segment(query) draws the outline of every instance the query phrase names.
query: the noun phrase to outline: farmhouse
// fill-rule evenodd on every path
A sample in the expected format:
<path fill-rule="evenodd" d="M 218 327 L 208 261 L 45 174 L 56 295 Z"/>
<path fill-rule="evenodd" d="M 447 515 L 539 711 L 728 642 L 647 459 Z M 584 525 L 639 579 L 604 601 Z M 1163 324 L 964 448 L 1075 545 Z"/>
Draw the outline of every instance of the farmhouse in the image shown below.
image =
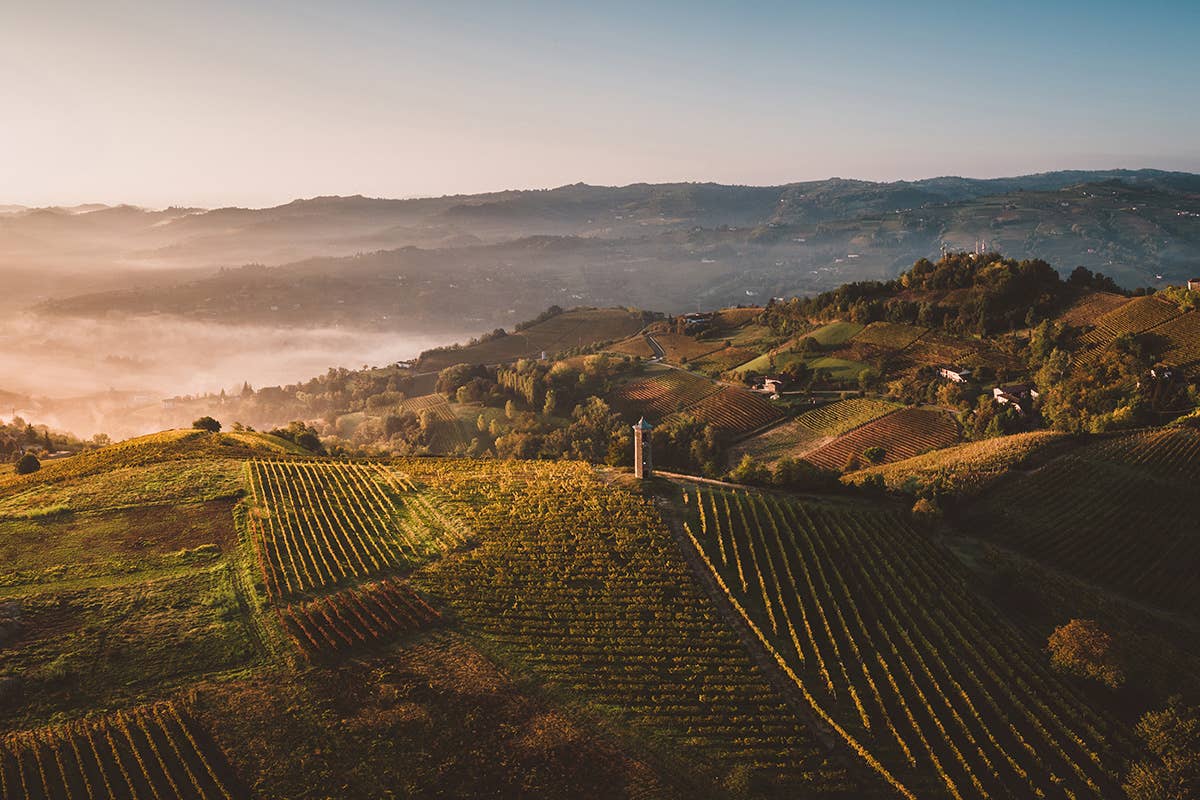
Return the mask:
<path fill-rule="evenodd" d="M 696 332 L 708 327 L 711 323 L 714 316 L 713 312 L 696 312 L 683 315 L 684 332 Z"/>
<path fill-rule="evenodd" d="M 1200 278 L 1192 278 L 1187 281 L 1187 289 L 1190 291 L 1200 291 Z"/>
<path fill-rule="evenodd" d="M 950 381 L 960 383 L 966 383 L 971 373 L 969 369 L 958 366 L 948 365 L 938 367 L 938 372 L 941 377 Z"/>
<path fill-rule="evenodd" d="M 759 376 L 754 378 L 752 385 L 754 390 L 769 394 L 777 394 L 785 388 L 787 381 L 781 376 Z"/>
<path fill-rule="evenodd" d="M 1019 413 L 1024 414 L 1032 407 L 1032 402 L 1040 397 L 1035 388 L 1028 384 L 1013 384 L 1006 386 L 998 386 L 993 389 L 993 396 L 996 403 L 1003 405 L 1012 405 Z"/>

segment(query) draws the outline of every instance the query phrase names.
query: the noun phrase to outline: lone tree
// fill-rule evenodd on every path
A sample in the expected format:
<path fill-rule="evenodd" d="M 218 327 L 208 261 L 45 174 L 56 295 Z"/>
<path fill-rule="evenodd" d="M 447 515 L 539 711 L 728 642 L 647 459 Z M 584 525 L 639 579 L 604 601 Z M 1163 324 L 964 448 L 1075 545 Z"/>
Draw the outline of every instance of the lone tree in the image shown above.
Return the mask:
<path fill-rule="evenodd" d="M 208 431 L 215 433 L 220 431 L 222 426 L 220 422 L 210 416 L 204 416 L 197 419 L 192 423 L 192 427 L 196 429 Z"/>
<path fill-rule="evenodd" d="M 1055 629 L 1048 641 L 1048 649 L 1052 666 L 1060 671 L 1095 680 L 1112 689 L 1122 686 L 1125 680 L 1125 675 L 1116 655 L 1112 636 L 1099 627 L 1096 621 L 1088 619 L 1073 619 L 1066 624 Z"/>
<path fill-rule="evenodd" d="M 32 473 L 40 470 L 41 466 L 40 462 L 36 456 L 31 453 L 24 453 L 16 463 L 16 472 L 23 475 Z"/>
<path fill-rule="evenodd" d="M 1200 796 L 1200 707 L 1185 705 L 1179 695 L 1171 698 L 1165 710 L 1145 713 L 1137 727 L 1137 733 L 1145 748 L 1145 756 L 1131 767 L 1124 785 L 1125 790 L 1131 800 L 1183 800 Z"/>

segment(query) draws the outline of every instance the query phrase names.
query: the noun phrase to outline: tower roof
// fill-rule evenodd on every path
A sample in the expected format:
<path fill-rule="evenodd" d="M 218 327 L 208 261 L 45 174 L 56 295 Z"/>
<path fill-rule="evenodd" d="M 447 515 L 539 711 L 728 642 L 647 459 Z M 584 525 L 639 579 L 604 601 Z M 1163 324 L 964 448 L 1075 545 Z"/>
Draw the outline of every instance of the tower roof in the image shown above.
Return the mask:
<path fill-rule="evenodd" d="M 642 417 L 633 427 L 637 430 L 643 430 L 647 431 L 652 429 L 652 426 Z"/>

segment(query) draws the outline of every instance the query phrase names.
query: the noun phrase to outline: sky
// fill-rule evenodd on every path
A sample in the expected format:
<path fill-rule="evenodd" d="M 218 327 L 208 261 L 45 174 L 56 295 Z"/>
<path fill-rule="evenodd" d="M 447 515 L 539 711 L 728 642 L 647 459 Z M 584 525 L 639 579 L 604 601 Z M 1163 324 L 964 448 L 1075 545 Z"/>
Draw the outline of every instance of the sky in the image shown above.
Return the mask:
<path fill-rule="evenodd" d="M 1200 171 L 1200 2 L 801 2 L 458 2 L 107 0 L 0 0 L 0 204 L 132 203 L 149 206 L 268 206 L 315 195 L 422 196 L 563 185 L 687 181 L 769 185 L 835 176 L 891 181 L 952 174 L 985 177 L 1071 168 L 1148 167 Z"/>

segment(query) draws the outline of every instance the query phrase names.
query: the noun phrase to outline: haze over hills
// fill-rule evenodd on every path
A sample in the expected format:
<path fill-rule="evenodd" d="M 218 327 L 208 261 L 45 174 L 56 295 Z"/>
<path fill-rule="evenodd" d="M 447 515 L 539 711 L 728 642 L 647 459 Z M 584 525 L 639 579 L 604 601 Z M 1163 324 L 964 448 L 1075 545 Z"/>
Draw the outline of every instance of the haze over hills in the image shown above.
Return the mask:
<path fill-rule="evenodd" d="M 10 392 L 76 403 L 17 402 L 10 409 L 80 432 L 145 430 L 97 423 L 112 416 L 113 391 L 149 399 L 303 380 L 330 367 L 358 367 L 413 358 L 422 350 L 532 318 L 550 306 L 625 306 L 676 313 L 807 295 L 852 281 L 891 278 L 920 258 L 985 246 L 1015 257 L 1043 257 L 1063 273 L 1082 264 L 1129 287 L 1177 283 L 1193 275 L 1200 238 L 1200 175 L 1153 170 L 1064 171 L 988 180 L 948 177 L 889 183 L 834 179 L 765 187 L 700 184 L 568 185 L 556 189 L 403 200 L 323 196 L 265 209 L 143 209 L 126 205 L 12 210 L 0 216 L 0 272 L 6 279 L 0 335 L 9 343 L 2 360 Z M 66 408 L 87 408 L 87 414 L 62 416 Z"/>
<path fill-rule="evenodd" d="M 59 273 L 86 273 L 93 285 L 106 270 L 121 271 L 101 288 L 128 292 L 78 298 L 67 287 L 46 285 L 37 300 L 57 299 L 47 308 L 75 315 L 156 311 L 230 322 L 349 325 L 393 329 L 432 323 L 396 305 L 417 287 L 424 298 L 474 322 L 504 324 L 565 299 L 588 304 L 649 304 L 668 311 L 818 291 L 854 280 L 894 276 L 912 261 L 948 249 L 971 249 L 979 241 L 1017 257 L 1041 257 L 1065 268 L 1082 264 L 1132 286 L 1188 277 L 1193 268 L 1188 249 L 1200 239 L 1200 175 L 1152 170 L 1066 171 L 997 179 L 940 178 L 889 183 L 833 179 L 768 187 L 674 184 L 603 187 L 578 184 L 554 189 L 406 200 L 323 196 L 266 209 L 168 209 L 154 212 L 123 205 L 90 211 L 35 209 L 0 217 L 0 263 Z M 325 300 L 332 291 L 347 303 L 367 302 L 351 319 Z M 465 295 L 467 282 L 487 282 L 486 304 Z M 146 273 L 185 269 L 194 271 L 147 282 Z M 277 266 L 278 270 L 230 269 L 246 264 Z M 235 298 L 252 292 L 262 298 L 244 303 Z"/>

